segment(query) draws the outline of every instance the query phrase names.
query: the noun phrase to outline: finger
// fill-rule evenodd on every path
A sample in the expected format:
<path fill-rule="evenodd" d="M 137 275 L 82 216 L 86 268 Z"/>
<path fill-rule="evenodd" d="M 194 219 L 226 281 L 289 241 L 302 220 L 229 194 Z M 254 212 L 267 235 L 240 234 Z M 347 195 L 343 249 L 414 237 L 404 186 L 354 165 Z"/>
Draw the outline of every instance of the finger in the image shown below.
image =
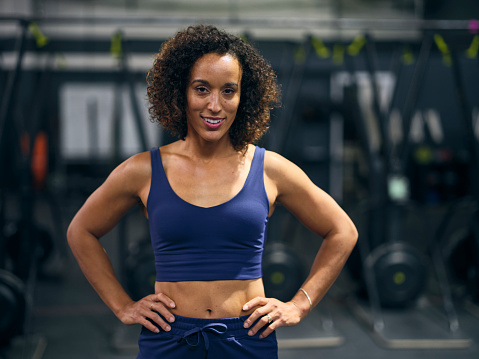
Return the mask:
<path fill-rule="evenodd" d="M 269 310 L 265 307 L 268 303 L 268 299 L 263 297 L 256 297 L 247 303 L 243 306 L 243 310 L 248 310 L 255 307 L 260 306 L 264 306 L 257 309 L 252 313 L 251 314 L 246 321 L 245 320 L 244 327 L 246 328 L 250 327 L 257 319 L 266 314 Z"/>
<path fill-rule="evenodd" d="M 276 328 L 281 326 L 278 319 L 278 321 L 272 321 L 272 323 L 268 325 L 265 329 L 260 335 L 259 337 L 261 338 L 265 338 L 273 332 Z"/>
<path fill-rule="evenodd" d="M 269 325 L 259 336 L 259 338 L 264 339 L 262 338 L 266 338 L 269 334 L 271 334 L 273 331 Z"/>
<path fill-rule="evenodd" d="M 138 324 L 140 324 L 152 332 L 157 333 L 159 332 L 159 329 L 150 321 L 143 317 L 142 319 L 138 321 Z M 167 331 L 169 330 L 164 329 Z"/>
<path fill-rule="evenodd" d="M 153 298 L 152 299 L 153 301 L 160 302 L 171 308 L 175 308 L 176 305 L 174 301 L 163 293 L 160 293 L 152 295 Z"/>
<path fill-rule="evenodd" d="M 163 318 L 158 314 L 152 311 L 147 311 L 145 314 L 145 320 L 151 324 L 151 326 L 156 328 L 157 329 L 153 323 L 150 322 L 152 321 L 159 325 L 163 330 L 167 331 L 171 331 L 171 326 L 163 320 Z M 147 320 L 150 319 L 151 321 Z M 154 331 L 157 332 L 159 331 Z"/>
<path fill-rule="evenodd" d="M 151 301 L 149 308 L 149 310 L 153 312 L 153 311 L 158 313 L 171 323 L 172 322 L 174 322 L 175 318 L 163 304 L 164 303 L 152 302 Z"/>
<path fill-rule="evenodd" d="M 248 328 L 257 320 L 261 317 L 268 313 L 270 310 L 268 307 L 264 306 L 257 309 L 245 320 L 244 324 L 244 328 Z"/>
<path fill-rule="evenodd" d="M 261 317 L 256 323 L 249 331 L 248 334 L 249 336 L 253 336 L 262 328 L 270 323 L 270 318 L 272 319 L 271 314 L 269 318 L 266 314 L 265 316 Z"/>
<path fill-rule="evenodd" d="M 163 293 L 160 293 L 157 295 L 159 300 L 171 308 L 175 308 L 176 305 L 174 301 Z"/>
<path fill-rule="evenodd" d="M 246 311 L 257 306 L 264 305 L 266 305 L 268 302 L 266 298 L 262 297 L 255 297 L 255 298 L 246 303 L 243 307 L 243 311 Z"/>

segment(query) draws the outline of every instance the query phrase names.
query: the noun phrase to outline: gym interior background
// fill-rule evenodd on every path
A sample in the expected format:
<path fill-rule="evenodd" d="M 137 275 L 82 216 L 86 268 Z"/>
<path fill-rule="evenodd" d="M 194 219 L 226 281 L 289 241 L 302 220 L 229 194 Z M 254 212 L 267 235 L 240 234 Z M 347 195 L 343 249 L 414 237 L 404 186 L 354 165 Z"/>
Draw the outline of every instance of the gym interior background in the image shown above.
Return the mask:
<path fill-rule="evenodd" d="M 67 247 L 65 234 L 69 221 L 89 194 L 102 182 L 113 167 L 132 154 L 172 140 L 147 119 L 145 75 L 162 41 L 192 23 L 211 23 L 238 34 L 256 46 L 277 71 L 283 94 L 283 106 L 273 112 L 271 129 L 261 145 L 283 154 L 298 164 L 345 208 L 358 226 L 361 238 L 344 271 L 323 301 L 299 327 L 278 330 L 281 358 L 404 358 L 477 358 L 479 354 L 479 241 L 478 193 L 479 145 L 479 6 L 476 0 L 196 0 L 132 0 L 118 1 L 2 0 L 0 8 L 0 358 L 135 358 L 138 327 L 123 327 L 88 285 Z M 287 213 L 279 209 L 270 222 L 264 265 L 264 280 L 268 295 L 286 299 L 298 288 L 322 239 L 310 235 Z M 154 277 L 146 220 L 135 209 L 102 241 L 121 280 L 134 298 L 150 292 Z"/>

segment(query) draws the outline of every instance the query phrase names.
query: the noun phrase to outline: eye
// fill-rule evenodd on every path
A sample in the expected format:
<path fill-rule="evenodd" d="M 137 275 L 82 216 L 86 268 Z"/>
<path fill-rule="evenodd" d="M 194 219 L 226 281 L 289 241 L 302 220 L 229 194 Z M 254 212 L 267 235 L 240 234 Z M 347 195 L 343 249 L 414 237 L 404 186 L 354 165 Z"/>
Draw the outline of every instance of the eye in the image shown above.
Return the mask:
<path fill-rule="evenodd" d="M 207 87 L 203 86 L 198 86 L 197 88 L 196 86 L 196 91 L 199 93 L 204 93 L 208 92 L 208 91 Z"/>
<path fill-rule="evenodd" d="M 230 95 L 235 93 L 236 92 L 235 89 L 231 88 L 225 88 L 224 91 L 225 94 Z"/>

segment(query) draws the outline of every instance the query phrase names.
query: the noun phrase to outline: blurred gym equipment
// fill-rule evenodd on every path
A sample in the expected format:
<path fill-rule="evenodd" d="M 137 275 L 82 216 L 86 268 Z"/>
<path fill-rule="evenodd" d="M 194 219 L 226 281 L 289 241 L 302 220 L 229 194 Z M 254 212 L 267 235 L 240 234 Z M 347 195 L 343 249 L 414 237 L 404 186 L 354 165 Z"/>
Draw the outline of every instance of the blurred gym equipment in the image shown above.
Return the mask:
<path fill-rule="evenodd" d="M 345 68 L 349 73 L 366 69 L 370 79 L 375 78 L 379 68 L 374 64 L 374 44 L 371 37 L 361 35 L 348 44 L 344 40 L 350 30 L 367 29 L 413 31 L 419 39 L 425 30 L 434 30 L 454 33 L 467 29 L 469 21 L 436 22 L 383 20 L 358 20 L 342 19 L 320 22 L 308 19 L 271 19 L 266 21 L 257 19 L 237 19 L 233 26 L 287 27 L 299 29 L 321 27 L 338 30 L 338 41 L 325 42 L 309 37 L 300 41 L 273 41 L 267 44 L 272 63 L 278 67 L 286 92 L 284 111 L 280 113 L 277 125 L 272 126 L 271 148 L 278 151 L 296 155 L 302 164 L 311 165 L 309 174 L 327 190 L 333 190 L 333 185 L 341 187 L 342 181 L 338 176 L 328 176 L 334 166 L 329 166 L 328 171 L 315 171 L 333 156 L 333 152 L 322 151 L 331 144 L 324 144 L 333 133 L 341 134 L 332 138 L 342 137 L 342 121 L 322 121 L 323 112 L 329 117 L 328 101 L 323 102 L 317 92 L 329 88 L 330 75 L 343 69 L 345 62 L 348 67 L 353 55 L 348 51 L 356 49 L 356 55 L 367 53 L 367 58 L 358 57 L 353 69 Z M 409 341 L 404 338 L 390 340 L 386 335 L 389 329 L 396 329 L 389 325 L 389 313 L 393 312 L 412 322 L 410 312 L 412 307 L 423 298 L 431 272 L 430 268 L 435 269 L 440 284 L 444 286 L 441 290 L 441 299 L 445 308 L 448 329 L 457 330 L 458 324 L 450 296 L 443 258 L 438 251 L 423 251 L 410 244 L 414 239 L 401 235 L 398 229 L 411 209 L 407 204 L 408 190 L 415 201 L 421 202 L 416 196 L 416 180 L 411 180 L 408 171 L 403 168 L 398 172 L 390 171 L 396 165 L 395 161 L 403 164 L 402 160 L 408 161 L 412 154 L 425 154 L 404 141 L 391 147 L 386 141 L 379 152 L 374 152 L 368 160 L 371 172 L 369 177 L 370 201 L 363 207 L 363 212 L 369 219 L 370 238 L 365 240 L 366 230 L 361 231 L 360 247 L 363 260 L 358 271 L 363 290 L 368 291 L 367 297 L 373 304 L 370 308 L 361 305 L 359 310 L 365 309 L 364 321 L 379 330 L 372 333 L 381 344 L 390 347 L 439 347 L 434 327 L 419 328 L 413 334 L 420 338 L 423 329 L 430 331 L 432 340 Z M 279 221 L 286 229 L 285 233 L 270 237 L 272 246 L 265 251 L 265 286 L 268 292 L 276 291 L 277 295 L 287 297 L 295 285 L 299 287 L 301 279 L 302 252 L 293 246 L 297 235 L 294 224 L 288 224 L 289 219 L 278 211 Z M 1 77 L 8 80 L 0 84 L 0 92 L 2 96 L 2 106 L 0 110 L 0 170 L 13 168 L 17 173 L 16 160 L 4 154 L 14 152 L 12 148 L 20 147 L 16 140 L 24 134 L 26 128 L 12 129 L 11 123 L 14 94 L 13 84 L 17 83 L 21 71 L 22 41 L 28 52 L 32 50 L 32 39 L 25 40 L 20 32 L 17 44 L 19 59 L 10 73 L 2 69 Z M 119 87 L 127 87 L 128 95 L 132 96 L 131 78 L 138 75 L 137 81 L 144 80 L 144 74 L 131 68 L 127 62 L 118 62 L 114 70 L 82 69 L 56 71 L 52 88 L 54 92 L 65 82 L 114 82 L 117 94 L 113 102 L 114 116 L 118 121 L 122 108 L 122 99 L 119 95 Z M 121 264 L 128 263 L 129 268 L 120 268 L 120 278 L 131 281 L 127 287 L 136 297 L 151 292 L 152 276 L 151 267 L 134 272 L 143 255 L 148 256 L 146 240 L 128 246 L 129 238 L 144 238 L 144 234 L 137 233 L 132 236 L 126 225 L 128 219 L 119 224 L 119 258 Z M 474 299 L 477 288 L 477 256 L 473 255 L 476 243 L 472 224 L 470 229 L 455 236 L 459 245 L 451 251 L 450 259 L 452 270 L 463 276 Z M 42 231 L 42 227 L 33 221 L 25 228 L 17 220 L 9 233 L 1 233 L 1 269 L 9 261 L 18 269 L 8 268 L 9 277 L 17 277 L 23 284 L 23 297 L 28 297 L 29 290 L 23 277 L 27 274 L 26 267 L 11 258 L 19 258 L 20 249 L 17 238 L 27 238 L 29 232 Z M 37 24 L 98 24 L 114 26 L 179 26 L 190 24 L 191 18 L 175 19 L 168 17 L 135 17 L 125 18 L 97 18 L 93 19 L 75 18 L 38 19 Z M 401 112 L 403 119 L 403 132 L 409 133 L 412 126 L 418 94 L 422 91 L 425 73 L 428 69 L 427 57 L 431 44 L 423 44 L 423 49 L 417 60 L 411 88 Z M 59 38 L 51 39 L 50 46 L 57 51 L 94 54 L 103 52 L 107 54 L 113 43 L 107 39 Z M 100 141 L 97 130 L 103 120 L 98 118 L 100 102 L 92 101 L 88 106 L 90 135 L 84 141 L 90 144 L 88 162 L 99 154 L 95 150 Z M 137 39 L 126 42 L 119 32 L 113 36 L 123 55 L 126 44 L 130 54 L 145 53 L 151 54 L 158 49 L 158 39 Z M 319 309 L 313 313 L 306 328 L 313 330 L 316 337 L 307 342 L 303 341 L 289 342 L 288 346 L 307 347 L 323 345 L 316 330 L 320 320 L 320 332 L 332 327 L 332 320 L 318 319 Z M 387 137 L 387 123 L 392 107 L 384 110 L 379 101 L 381 89 L 377 87 L 376 81 L 371 81 L 373 110 L 380 122 L 381 137 Z M 410 51 L 402 56 L 400 51 L 395 54 L 396 63 L 391 66 L 391 71 L 396 77 L 396 84 L 407 82 L 408 75 L 399 59 L 404 58 L 413 63 L 417 52 L 414 42 Z M 16 297 L 15 290 L 9 283 L 16 280 L 5 279 L 1 291 L 7 306 L 21 308 L 23 301 L 20 295 L 18 300 L 8 301 Z M 38 254 L 40 263 L 47 258 L 50 246 L 48 239 L 42 245 L 41 236 L 33 236 L 38 238 L 35 250 L 27 255 Z M 41 183 L 45 167 L 24 177 L 14 177 L 26 185 L 28 176 L 38 178 L 28 183 Z M 83 179 L 74 182 L 69 176 L 68 182 L 72 189 L 82 184 L 90 191 L 95 185 Z M 445 339 L 443 347 L 465 347 L 471 343 L 466 339 L 453 342 Z M 31 142 L 38 138 L 37 130 L 29 127 L 29 149 L 36 147 Z M 346 96 L 357 97 L 359 89 L 353 85 L 346 89 Z M 382 51 L 389 53 L 395 42 L 381 41 Z M 352 112 L 360 116 L 361 110 L 357 99 L 351 101 Z M 4 202 L 0 197 L 0 222 L 6 222 Z M 115 158 L 112 162 L 120 160 L 119 142 L 120 138 L 116 136 Z M 363 136 L 369 136 L 368 130 L 362 121 L 357 130 Z M 297 113 L 308 112 L 312 108 L 313 120 L 306 120 Z M 135 100 L 131 99 L 135 123 L 139 118 Z M 331 337 L 330 346 L 342 343 L 342 336 Z M 1 51 L 11 51 L 13 42 L 7 39 Z M 138 135 L 141 147 L 145 148 L 145 135 L 139 129 Z M 25 211 L 24 218 L 28 218 L 26 203 L 30 203 L 26 192 L 22 206 Z M 113 121 L 115 125 L 111 132 L 119 133 L 123 130 L 118 122 Z M 299 327 L 297 332 L 288 331 L 292 336 L 305 337 Z M 432 231 L 431 237 L 439 238 L 442 233 L 440 229 Z M 381 204 L 391 199 L 393 203 L 385 211 Z M 54 138 L 47 131 L 48 147 L 54 143 Z M 394 89 L 391 104 L 395 102 L 400 91 Z M 445 178 L 449 169 L 444 166 L 439 177 Z M 426 168 L 423 161 L 421 169 L 431 175 L 433 168 Z M 311 56 L 315 51 L 321 59 L 311 62 Z M 467 259 L 467 265 L 461 269 L 456 264 Z M 17 329 L 13 328 L 7 337 L 16 336 Z M 7 190 L 2 184 L 0 194 L 3 198 Z M 21 168 L 29 173 L 33 163 Z M 87 163 L 81 170 L 91 170 L 91 163 Z M 231 25 L 230 18 L 217 23 Z M 418 174 L 423 184 L 428 175 Z M 454 118 L 444 120 L 456 126 Z M 28 318 L 27 308 L 19 312 Z M 26 27 L 31 19 L 21 19 Z M 334 198 L 341 194 L 341 190 L 332 193 Z M 407 327 L 407 323 L 401 322 L 396 327 Z M 8 125 L 8 131 L 16 132 L 12 136 L 4 130 Z M 9 223 L 0 223 L 2 229 L 8 227 Z M 315 82 L 313 86 L 304 86 L 308 81 Z M 456 189 L 462 187 L 460 181 L 454 185 Z M 363 142 L 369 148 L 370 144 L 367 139 Z M 344 131 L 351 131 L 348 126 L 344 126 Z M 445 37 L 447 43 L 455 42 Z M 118 348 L 126 342 L 119 341 Z M 258 41 L 264 47 L 266 41 Z M 7 149 L 7 143 L 15 146 Z M 471 222 L 477 224 L 477 216 Z M 136 330 L 130 338 L 137 336 Z M 427 201 L 435 195 L 428 195 Z M 470 113 L 470 109 L 466 109 L 465 114 Z M 428 194 L 435 192 L 429 188 Z M 337 147 L 343 147 L 342 141 Z M 45 53 L 51 50 L 40 50 Z M 356 118 L 359 122 L 365 119 Z M 309 95 L 304 96 L 303 90 Z M 43 90 L 37 93 L 43 95 Z M 463 115 L 466 120 L 469 115 Z M 18 148 L 18 154 L 23 152 Z M 445 237 L 444 242 L 450 241 Z"/>
<path fill-rule="evenodd" d="M 372 105 L 379 129 L 380 141 L 376 149 L 371 142 L 371 134 L 368 129 L 357 100 L 358 92 L 357 85 L 349 90 L 349 99 L 353 108 L 355 122 L 362 148 L 367 158 L 369 170 L 368 177 L 370 199 L 363 210 L 366 215 L 366 238 L 360 239 L 358 246 L 359 256 L 359 277 L 370 305 L 365 306 L 357 300 L 351 300 L 351 307 L 357 318 L 367 325 L 373 337 L 379 344 L 389 348 L 458 348 L 471 346 L 471 340 L 461 335 L 456 311 L 452 299 L 450 286 L 440 248 L 443 226 L 434 232 L 433 241 L 422 253 L 402 236 L 407 211 L 411 210 L 415 205 L 410 198 L 410 188 L 407 170 L 411 155 L 412 145 L 411 139 L 412 117 L 422 90 L 432 47 L 432 34 L 426 31 L 423 36 L 421 47 L 408 90 L 402 114 L 404 136 L 402 142 L 393 143 L 391 139 L 390 122 L 391 106 L 397 94 L 402 62 L 392 60 L 396 83 L 391 102 L 386 108 L 380 106 L 378 89 L 375 76 L 377 72 L 375 47 L 371 37 L 367 35 L 366 50 L 366 60 L 372 91 Z M 421 311 L 417 303 L 428 283 L 430 261 L 439 283 L 443 309 L 446 315 L 447 330 L 436 330 L 434 321 L 418 321 Z M 412 317 L 417 323 L 416 328 L 420 330 L 412 336 L 404 335 L 395 323 L 406 317 Z M 354 63 L 351 59 L 348 63 L 350 73 L 355 74 Z M 401 318 L 389 314 L 402 307 Z"/>

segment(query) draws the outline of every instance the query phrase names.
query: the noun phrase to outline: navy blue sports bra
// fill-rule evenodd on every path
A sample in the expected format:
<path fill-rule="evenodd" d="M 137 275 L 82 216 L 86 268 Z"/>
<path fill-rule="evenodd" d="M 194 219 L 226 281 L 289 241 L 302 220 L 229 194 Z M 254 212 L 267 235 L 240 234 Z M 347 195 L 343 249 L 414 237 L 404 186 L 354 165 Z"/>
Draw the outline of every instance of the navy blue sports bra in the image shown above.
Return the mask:
<path fill-rule="evenodd" d="M 262 255 L 265 242 L 269 211 L 270 207 L 264 184 L 264 149 L 256 147 L 251 167 L 243 187 L 237 195 L 223 204 L 206 208 L 193 205 L 180 198 L 171 188 L 165 173 L 158 148 L 150 149 L 152 167 L 151 186 L 147 202 L 147 208 L 151 239 L 155 257 L 156 280 L 169 282 L 178 281 L 238 280 L 258 278 L 262 276 Z"/>

